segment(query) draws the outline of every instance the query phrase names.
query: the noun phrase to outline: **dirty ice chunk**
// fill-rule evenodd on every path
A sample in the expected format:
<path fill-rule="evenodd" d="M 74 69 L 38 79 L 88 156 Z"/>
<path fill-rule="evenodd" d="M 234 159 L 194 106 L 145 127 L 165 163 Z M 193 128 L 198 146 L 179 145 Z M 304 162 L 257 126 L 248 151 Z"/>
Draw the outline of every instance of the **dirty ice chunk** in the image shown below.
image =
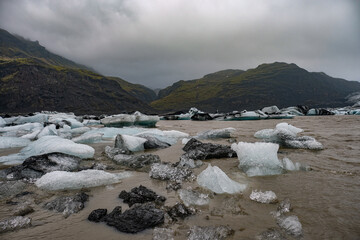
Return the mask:
<path fill-rule="evenodd" d="M 119 173 L 110 173 L 100 170 L 84 170 L 79 172 L 54 171 L 46 174 L 40 178 L 35 182 L 36 186 L 42 189 L 49 190 L 56 190 L 77 189 L 93 187 L 112 184 L 120 182 L 121 179 L 126 178 L 131 176 L 131 173 L 127 172 Z"/>
<path fill-rule="evenodd" d="M 11 217 L 0 221 L 0 233 L 3 233 L 8 231 L 12 231 L 23 228 L 27 228 L 27 227 L 31 226 L 31 218 L 27 217 L 19 216 L 15 216 L 17 217 Z"/>
<path fill-rule="evenodd" d="M 116 138 L 115 143 L 115 148 L 123 148 L 133 152 L 139 151 L 143 151 L 144 149 L 144 143 L 148 140 L 144 138 L 127 135 L 123 135 L 119 134 Z"/>
<path fill-rule="evenodd" d="M 275 193 L 271 191 L 267 191 L 263 192 L 255 190 L 250 194 L 250 199 L 257 202 L 262 203 L 267 203 L 265 204 L 273 203 L 277 202 L 277 197 Z"/>
<path fill-rule="evenodd" d="M 208 205 L 210 200 L 208 195 L 191 190 L 181 189 L 180 191 L 179 189 L 179 194 L 180 198 L 187 207 L 188 207 L 191 205 Z"/>
<path fill-rule="evenodd" d="M 197 183 L 203 187 L 207 188 L 216 193 L 227 193 L 231 194 L 235 193 L 239 193 L 245 190 L 247 184 L 241 184 L 230 179 L 221 169 L 216 166 L 212 167 L 210 163 L 207 168 L 198 175 L 197 179 Z"/>
<path fill-rule="evenodd" d="M 201 139 L 209 139 L 226 138 L 230 138 L 232 133 L 235 132 L 235 128 L 228 127 L 230 128 L 218 129 L 205 131 L 197 134 L 196 138 Z"/>
<path fill-rule="evenodd" d="M 302 235 L 302 226 L 298 218 L 299 217 L 292 215 L 294 216 L 282 217 L 277 218 L 277 224 L 288 233 L 297 237 Z"/>

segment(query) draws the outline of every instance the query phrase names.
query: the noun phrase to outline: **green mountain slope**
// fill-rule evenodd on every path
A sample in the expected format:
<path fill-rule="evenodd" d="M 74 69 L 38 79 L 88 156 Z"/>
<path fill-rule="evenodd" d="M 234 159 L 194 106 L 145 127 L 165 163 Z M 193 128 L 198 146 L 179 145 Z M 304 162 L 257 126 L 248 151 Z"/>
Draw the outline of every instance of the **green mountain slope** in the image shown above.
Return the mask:
<path fill-rule="evenodd" d="M 250 69 L 246 71 L 236 70 L 226 70 L 207 75 L 200 79 L 188 81 L 180 81 L 165 89 L 159 92 L 159 99 L 151 103 L 151 106 L 160 111 L 188 110 L 189 108 L 194 106 L 205 111 L 227 111 L 248 109 L 248 110 L 261 108 L 265 106 L 276 105 L 279 107 L 284 107 L 294 105 L 307 105 L 315 107 L 338 106 L 346 105 L 344 97 L 352 92 L 360 90 L 360 82 L 348 81 L 341 79 L 333 78 L 323 73 L 312 73 L 300 68 L 294 64 L 280 63 L 276 62 L 271 64 L 263 64 L 254 69 Z"/>
<path fill-rule="evenodd" d="M 155 93 L 150 89 L 138 84 L 132 84 L 119 78 L 111 77 L 105 77 L 92 71 L 88 68 L 57 55 L 50 52 L 36 42 L 31 42 L 20 37 L 14 36 L 4 30 L 0 30 L 0 112 L 17 113 L 25 113 L 44 110 L 63 111 L 72 111 L 79 114 L 92 113 L 118 113 L 124 111 L 132 111 L 153 112 L 153 110 L 146 102 L 150 102 L 156 98 Z"/>

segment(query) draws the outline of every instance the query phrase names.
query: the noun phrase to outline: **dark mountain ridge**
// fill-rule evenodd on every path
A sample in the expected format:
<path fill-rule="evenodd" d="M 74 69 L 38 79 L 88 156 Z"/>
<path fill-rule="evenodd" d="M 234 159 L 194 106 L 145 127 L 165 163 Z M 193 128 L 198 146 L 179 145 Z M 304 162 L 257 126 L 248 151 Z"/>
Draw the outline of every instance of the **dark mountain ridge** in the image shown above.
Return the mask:
<path fill-rule="evenodd" d="M 52 53 L 48 51 L 36 41 L 32 42 L 21 37 L 13 35 L 4 30 L 0 29 L 0 112 L 7 113 L 25 113 L 44 110 L 55 111 L 71 111 L 77 114 L 98 114 L 105 113 L 110 114 L 122 112 L 132 112 L 138 110 L 144 112 L 150 113 L 155 111 L 146 103 L 156 99 L 156 94 L 150 89 L 138 84 L 132 84 L 122 79 L 114 77 L 105 77 L 93 71 L 87 67 Z"/>

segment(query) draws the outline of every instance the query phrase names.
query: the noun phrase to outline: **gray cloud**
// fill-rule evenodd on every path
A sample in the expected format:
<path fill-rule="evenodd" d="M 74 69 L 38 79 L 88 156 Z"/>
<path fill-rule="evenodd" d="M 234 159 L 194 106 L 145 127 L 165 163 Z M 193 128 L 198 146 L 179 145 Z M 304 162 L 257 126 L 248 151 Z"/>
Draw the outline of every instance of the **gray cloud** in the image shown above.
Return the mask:
<path fill-rule="evenodd" d="M 209 0 L 197 1 L 175 0 L 101 0 L 64 0 L 60 1 L 42 0 L 33 1 L 27 0 L 3 0 L 0 4 L 0 27 L 33 40 L 37 40 L 51 51 L 83 64 L 87 65 L 106 75 L 119 76 L 131 82 L 143 84 L 150 87 L 165 87 L 179 80 L 193 79 L 214 71 L 231 68 L 244 69 L 253 68 L 262 63 L 278 61 L 293 62 L 310 71 L 323 71 L 330 75 L 351 80 L 360 80 L 360 3 L 355 0 L 292 0 L 249 0 L 245 1 L 229 0 Z"/>

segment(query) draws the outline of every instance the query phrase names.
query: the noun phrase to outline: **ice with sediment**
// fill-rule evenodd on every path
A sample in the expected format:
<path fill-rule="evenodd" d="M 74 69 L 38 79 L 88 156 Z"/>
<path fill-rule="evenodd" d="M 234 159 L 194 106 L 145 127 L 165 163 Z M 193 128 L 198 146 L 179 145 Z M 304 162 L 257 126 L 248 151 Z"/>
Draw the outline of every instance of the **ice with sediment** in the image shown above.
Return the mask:
<path fill-rule="evenodd" d="M 308 136 L 297 136 L 298 133 L 303 132 L 303 129 L 298 128 L 291 125 L 287 123 L 280 123 L 276 125 L 275 129 L 264 129 L 257 132 L 253 135 L 257 138 L 263 139 L 264 141 L 269 142 L 277 143 L 284 147 L 297 148 L 317 150 L 323 149 L 322 144 L 315 140 L 315 138 Z"/>
<path fill-rule="evenodd" d="M 195 136 L 195 138 L 202 139 L 208 139 L 225 138 L 230 138 L 232 133 L 235 132 L 235 128 L 230 127 L 228 128 L 220 129 L 210 130 L 199 133 Z"/>
<path fill-rule="evenodd" d="M 212 167 L 210 163 L 207 168 L 198 175 L 197 179 L 197 183 L 201 186 L 211 190 L 212 191 L 219 194 L 224 193 L 234 194 L 235 193 L 240 193 L 246 189 L 247 185 L 246 183 L 244 184 L 239 183 L 230 179 L 220 168 L 216 166 Z"/>
<path fill-rule="evenodd" d="M 270 203 L 274 203 L 278 201 L 276 194 L 272 191 L 265 191 L 265 192 L 254 190 L 250 195 L 250 199 L 257 202 L 262 203 L 268 204 Z"/>
<path fill-rule="evenodd" d="M 278 217 L 277 220 L 277 224 L 288 233 L 297 237 L 301 236 L 302 234 L 302 225 L 299 220 L 297 216 L 293 215 L 293 216 L 282 217 Z"/>
<path fill-rule="evenodd" d="M 4 163 L 9 162 L 7 163 L 14 162 L 18 163 L 31 156 L 39 155 L 56 152 L 63 153 L 75 156 L 82 158 L 92 158 L 95 152 L 94 148 L 87 145 L 75 143 L 73 141 L 56 136 L 45 136 L 31 143 L 20 151 L 18 154 L 9 155 L 9 156 L 0 157 L 0 162 Z"/>
<path fill-rule="evenodd" d="M 180 199 L 182 200 L 185 205 L 185 206 L 189 207 L 191 205 L 196 205 L 200 206 L 209 204 L 209 202 L 210 200 L 208 195 L 206 194 L 200 193 L 192 190 L 180 189 L 179 192 Z"/>
<path fill-rule="evenodd" d="M 28 139 L 13 137 L 1 137 L 0 135 L 0 149 L 9 148 L 24 147 L 31 143 L 29 139 Z"/>
<path fill-rule="evenodd" d="M 78 172 L 54 171 L 46 174 L 40 178 L 35 182 L 36 186 L 42 189 L 49 190 L 58 190 L 77 189 L 93 187 L 118 183 L 123 179 L 132 176 L 131 172 L 113 173 L 109 173 L 102 170 L 85 170 Z"/>
<path fill-rule="evenodd" d="M 31 218 L 27 217 L 19 216 L 14 216 L 16 217 L 11 217 L 0 221 L 0 233 L 3 233 L 8 231 L 12 231 L 23 228 L 27 228 L 27 227 L 31 226 Z"/>

